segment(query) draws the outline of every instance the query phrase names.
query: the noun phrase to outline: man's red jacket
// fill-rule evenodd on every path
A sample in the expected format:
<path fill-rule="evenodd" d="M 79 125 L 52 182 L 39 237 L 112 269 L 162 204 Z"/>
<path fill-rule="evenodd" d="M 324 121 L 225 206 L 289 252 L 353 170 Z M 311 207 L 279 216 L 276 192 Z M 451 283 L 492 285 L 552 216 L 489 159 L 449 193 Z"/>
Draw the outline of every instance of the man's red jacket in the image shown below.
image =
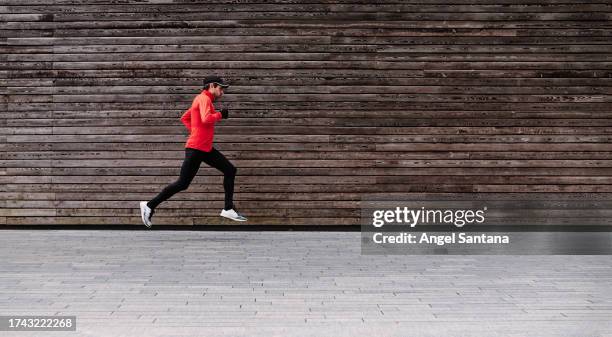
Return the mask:
<path fill-rule="evenodd" d="M 211 93 L 207 91 L 202 91 L 199 95 L 194 98 L 192 105 L 182 116 L 181 120 L 186 127 L 190 131 L 190 135 L 186 143 L 185 148 L 192 148 L 206 152 L 210 152 L 212 148 L 214 133 L 214 124 L 223 118 L 220 113 L 216 111 L 212 103 L 213 101 L 213 97 Z"/>

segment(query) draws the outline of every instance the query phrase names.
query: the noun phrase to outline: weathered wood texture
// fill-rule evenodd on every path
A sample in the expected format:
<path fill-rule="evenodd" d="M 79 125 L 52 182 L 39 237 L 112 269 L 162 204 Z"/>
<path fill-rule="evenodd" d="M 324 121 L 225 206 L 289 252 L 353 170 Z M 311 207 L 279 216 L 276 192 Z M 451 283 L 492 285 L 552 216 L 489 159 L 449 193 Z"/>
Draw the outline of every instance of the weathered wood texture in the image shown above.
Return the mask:
<path fill-rule="evenodd" d="M 238 166 L 236 202 L 253 224 L 358 224 L 360 197 L 372 193 L 491 192 L 612 192 L 612 3 L 606 1 L 569 3 L 565 1 L 457 0 L 450 5 L 440 0 L 421 0 L 416 3 L 392 1 L 302 1 L 220 0 L 216 1 L 32 0 L 4 0 L 0 6 L 1 184 L 0 224 L 139 224 L 138 200 L 148 200 L 178 176 L 187 132 L 178 119 L 200 89 L 201 78 L 212 73 L 223 75 L 233 84 L 220 106 L 230 107 L 232 118 L 217 125 L 216 147 Z M 217 215 L 223 203 L 222 178 L 215 170 L 203 166 L 191 187 L 158 208 L 155 220 L 158 224 L 226 224 Z"/>

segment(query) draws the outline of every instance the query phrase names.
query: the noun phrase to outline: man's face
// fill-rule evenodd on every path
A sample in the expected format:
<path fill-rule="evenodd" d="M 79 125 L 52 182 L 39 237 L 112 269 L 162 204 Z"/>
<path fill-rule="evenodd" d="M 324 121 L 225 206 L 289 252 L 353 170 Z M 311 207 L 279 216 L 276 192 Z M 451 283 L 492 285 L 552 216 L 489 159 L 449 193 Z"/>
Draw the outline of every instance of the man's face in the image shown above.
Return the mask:
<path fill-rule="evenodd" d="M 212 95 L 217 99 L 221 98 L 223 96 L 224 92 L 223 88 L 221 86 L 214 84 L 213 83 L 210 90 Z"/>

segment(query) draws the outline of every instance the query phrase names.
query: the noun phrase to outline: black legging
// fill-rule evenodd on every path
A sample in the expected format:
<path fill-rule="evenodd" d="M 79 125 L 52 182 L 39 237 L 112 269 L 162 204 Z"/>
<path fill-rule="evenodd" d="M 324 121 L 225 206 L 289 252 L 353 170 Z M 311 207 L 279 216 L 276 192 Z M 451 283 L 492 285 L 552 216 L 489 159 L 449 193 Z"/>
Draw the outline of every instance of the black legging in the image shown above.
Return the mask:
<path fill-rule="evenodd" d="M 202 161 L 224 173 L 225 205 L 224 209 L 228 210 L 234 208 L 233 202 L 234 182 L 237 170 L 223 154 L 214 148 L 210 152 L 206 152 L 190 148 L 185 148 L 185 159 L 181 168 L 180 175 L 177 181 L 165 187 L 157 196 L 146 204 L 153 210 L 161 203 L 181 191 L 186 190 L 195 176 L 200 166 Z"/>

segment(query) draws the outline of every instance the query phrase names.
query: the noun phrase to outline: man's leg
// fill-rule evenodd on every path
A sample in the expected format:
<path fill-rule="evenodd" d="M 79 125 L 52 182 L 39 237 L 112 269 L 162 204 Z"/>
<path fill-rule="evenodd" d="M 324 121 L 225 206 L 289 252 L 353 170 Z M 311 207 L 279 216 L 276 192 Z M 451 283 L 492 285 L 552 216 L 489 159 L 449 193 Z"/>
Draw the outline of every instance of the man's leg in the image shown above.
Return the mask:
<path fill-rule="evenodd" d="M 224 176 L 225 205 L 220 215 L 236 221 L 246 221 L 247 218 L 239 214 L 235 209 L 233 202 L 234 182 L 237 170 L 233 164 L 221 153 L 214 148 L 203 156 L 202 161 L 222 172 Z"/>
<path fill-rule="evenodd" d="M 234 208 L 233 201 L 234 186 L 234 182 L 237 170 L 233 164 L 220 152 L 214 148 L 203 156 L 202 161 L 214 168 L 218 169 L 220 171 L 224 174 L 224 180 L 223 182 L 225 194 L 225 202 L 224 209 L 229 210 Z"/>
<path fill-rule="evenodd" d="M 153 211 L 159 204 L 173 196 L 175 194 L 181 191 L 186 190 L 195 176 L 200 166 L 202 154 L 203 152 L 187 148 L 185 150 L 185 158 L 181 168 L 180 175 L 177 181 L 165 187 L 157 196 L 147 203 L 147 206 Z"/>

